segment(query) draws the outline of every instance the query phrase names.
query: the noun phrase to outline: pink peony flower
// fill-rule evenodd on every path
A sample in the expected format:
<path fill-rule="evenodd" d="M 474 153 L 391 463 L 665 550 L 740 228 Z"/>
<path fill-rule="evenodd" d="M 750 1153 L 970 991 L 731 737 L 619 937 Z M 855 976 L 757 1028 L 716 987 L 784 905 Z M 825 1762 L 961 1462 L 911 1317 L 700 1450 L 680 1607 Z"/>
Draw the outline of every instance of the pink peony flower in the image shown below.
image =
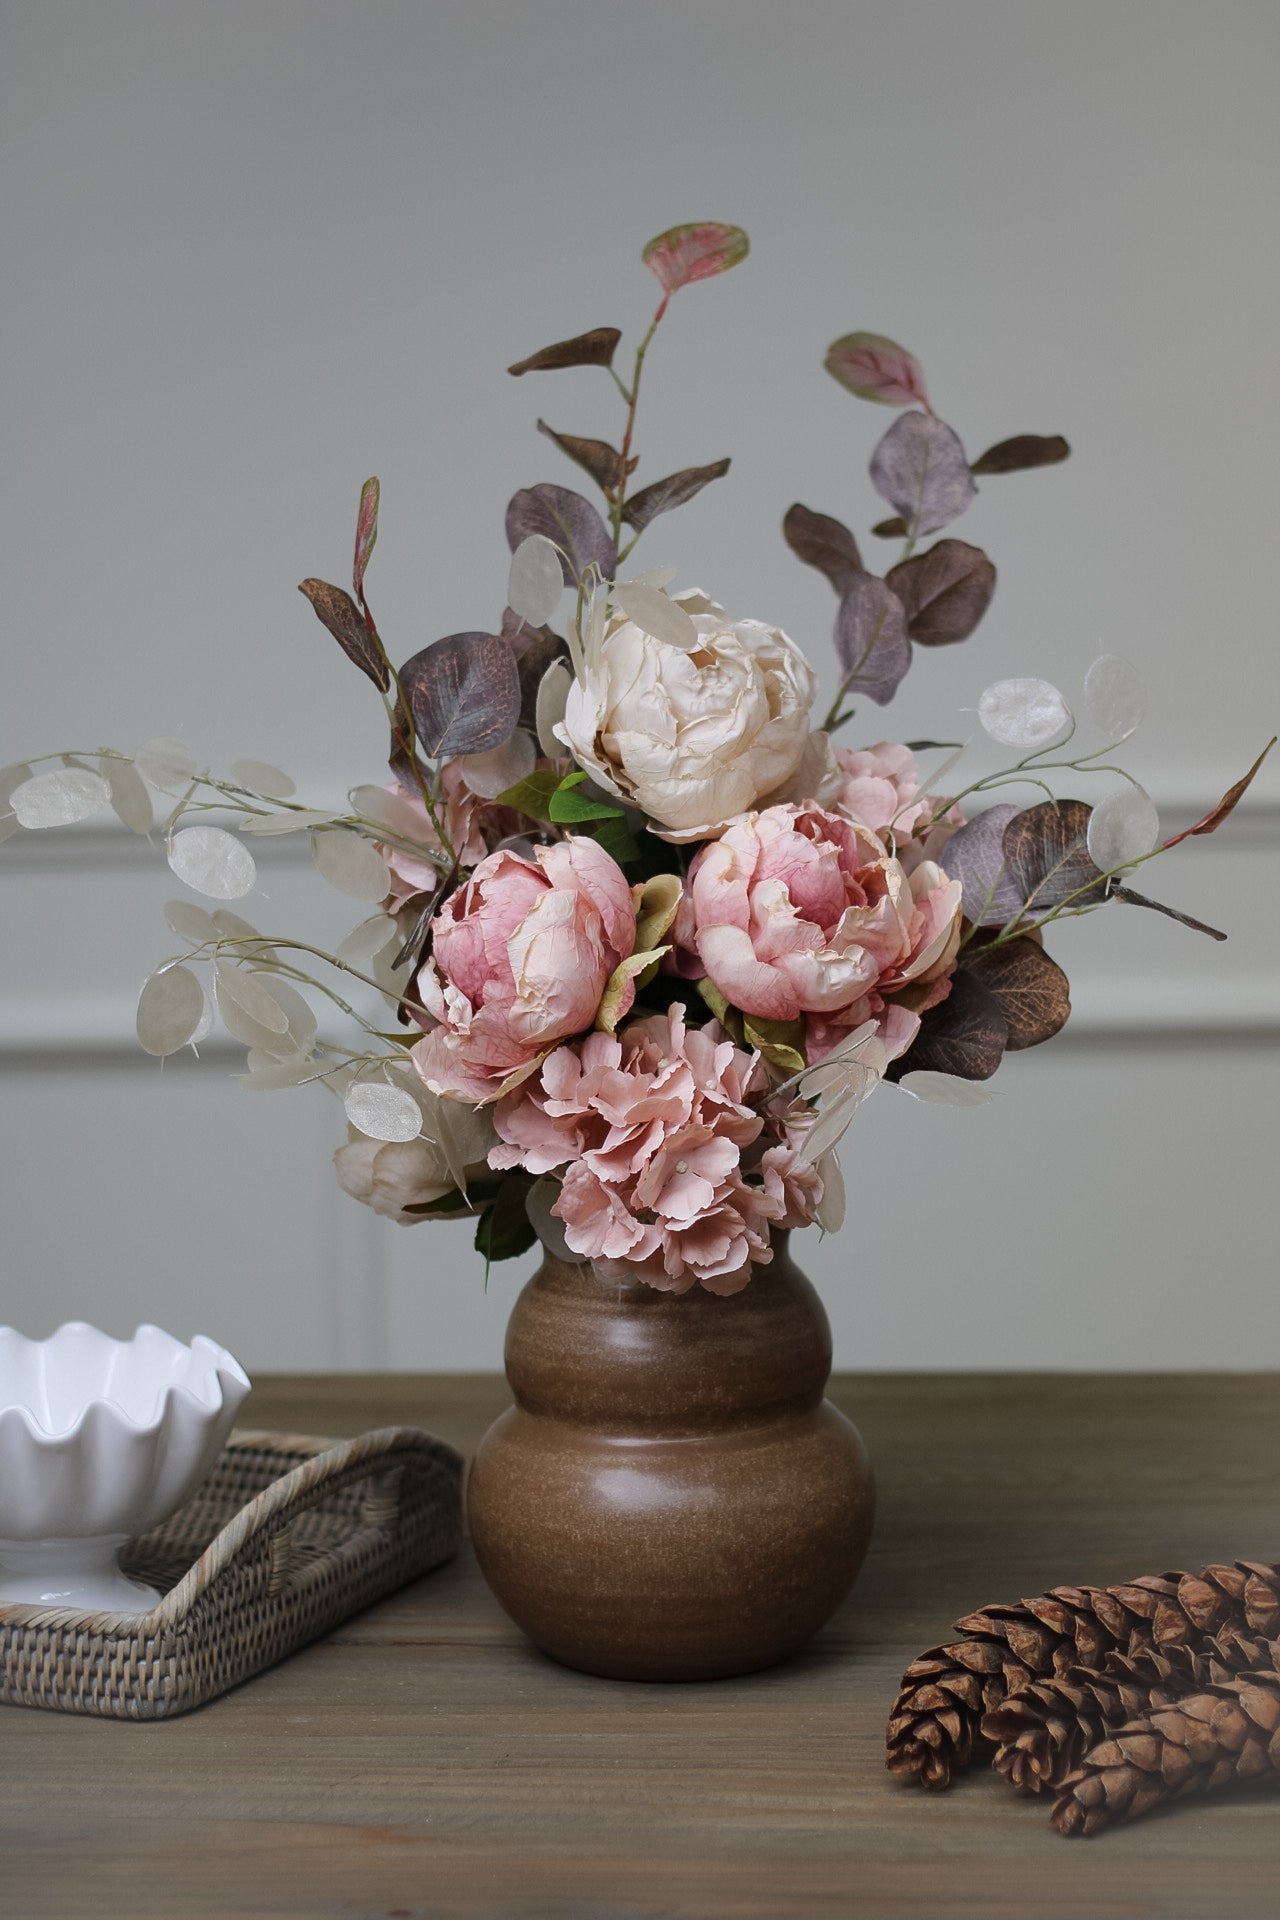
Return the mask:
<path fill-rule="evenodd" d="M 756 1058 L 733 1045 L 715 1023 L 688 1032 L 680 1005 L 667 1012 L 635 1021 L 616 1036 L 596 1032 L 549 1055 L 537 1075 L 497 1104 L 494 1118 L 501 1145 L 490 1152 L 490 1166 L 545 1173 L 564 1167 L 562 1190 L 551 1212 L 564 1223 L 566 1243 L 608 1275 L 638 1279 L 664 1291 L 685 1292 L 696 1284 L 722 1295 L 745 1287 L 753 1265 L 770 1261 L 769 1223 L 781 1219 L 789 1201 L 781 1166 L 754 1183 L 745 1174 L 766 1122 L 749 1100 L 766 1086 Z"/>
<path fill-rule="evenodd" d="M 632 891 L 617 863 L 592 840 L 572 836 L 559 844 L 536 848 L 533 860 L 505 850 L 488 855 L 438 912 L 432 923 L 432 955 L 416 977 L 422 1005 L 436 1025 L 413 1049 L 415 1064 L 429 1088 L 446 1097 L 483 1102 L 494 1100 L 512 1076 L 530 1073 L 551 1044 L 592 1027 L 609 976 L 634 949 L 636 913 Z"/>
<path fill-rule="evenodd" d="M 704 972 L 732 1005 L 748 1015 L 785 1023 L 803 1017 L 819 1051 L 806 1050 L 811 1065 L 831 1050 L 830 1029 L 842 1033 L 874 1016 L 891 1054 L 902 1051 L 914 1036 L 920 1011 L 947 996 L 960 935 L 961 887 L 932 862 L 922 862 L 910 875 L 869 829 L 810 803 L 775 807 L 732 821 L 720 840 L 705 846 L 694 861 L 675 929 L 684 969 Z M 910 1006 L 889 1009 L 889 997 L 909 990 Z"/>
<path fill-rule="evenodd" d="M 927 823 L 945 807 L 945 799 L 922 790 L 913 754 L 907 746 L 883 741 L 863 751 L 837 746 L 833 751 L 839 781 L 826 805 L 886 839 L 891 828 L 896 857 L 909 873 L 925 859 L 937 860 L 946 841 L 966 820 L 959 807 L 951 806 L 930 830 Z"/>

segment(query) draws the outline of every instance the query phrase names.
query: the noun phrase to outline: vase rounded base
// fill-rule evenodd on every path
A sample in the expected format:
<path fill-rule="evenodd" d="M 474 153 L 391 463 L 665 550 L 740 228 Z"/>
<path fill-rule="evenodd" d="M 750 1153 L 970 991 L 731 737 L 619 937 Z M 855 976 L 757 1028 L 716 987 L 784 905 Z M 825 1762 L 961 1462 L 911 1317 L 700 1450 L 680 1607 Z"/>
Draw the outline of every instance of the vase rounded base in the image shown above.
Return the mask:
<path fill-rule="evenodd" d="M 874 1516 L 874 1478 L 857 1429 L 828 1402 L 797 1416 L 684 1436 L 607 1436 L 513 1409 L 489 1430 L 472 1469 L 468 1500 L 471 1530 L 481 1568 L 501 1605 L 536 1645 L 563 1665 L 601 1677 L 646 1681 L 712 1680 L 759 1671 L 797 1652 L 829 1619 L 849 1592 L 866 1552 Z"/>

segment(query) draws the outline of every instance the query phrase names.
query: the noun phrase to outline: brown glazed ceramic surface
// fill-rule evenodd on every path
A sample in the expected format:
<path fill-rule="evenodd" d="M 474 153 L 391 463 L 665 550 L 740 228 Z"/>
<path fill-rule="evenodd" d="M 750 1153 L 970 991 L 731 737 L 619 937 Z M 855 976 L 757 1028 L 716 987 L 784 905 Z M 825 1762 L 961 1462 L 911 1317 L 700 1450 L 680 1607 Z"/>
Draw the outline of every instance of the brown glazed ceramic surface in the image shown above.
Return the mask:
<path fill-rule="evenodd" d="M 515 1303 L 506 1343 L 507 1374 L 516 1404 L 488 1430 L 471 1469 L 468 1516 L 480 1566 L 502 1606 L 538 1646 L 565 1664 L 602 1676 L 652 1680 L 708 1679 L 765 1668 L 798 1648 L 826 1621 L 848 1592 L 865 1554 L 874 1515 L 874 1479 L 858 1430 L 823 1397 L 831 1362 L 830 1332 L 822 1304 L 779 1240 L 774 1259 L 735 1297 L 663 1294 L 640 1283 L 604 1282 L 589 1265 L 567 1266 L 549 1256 Z"/>

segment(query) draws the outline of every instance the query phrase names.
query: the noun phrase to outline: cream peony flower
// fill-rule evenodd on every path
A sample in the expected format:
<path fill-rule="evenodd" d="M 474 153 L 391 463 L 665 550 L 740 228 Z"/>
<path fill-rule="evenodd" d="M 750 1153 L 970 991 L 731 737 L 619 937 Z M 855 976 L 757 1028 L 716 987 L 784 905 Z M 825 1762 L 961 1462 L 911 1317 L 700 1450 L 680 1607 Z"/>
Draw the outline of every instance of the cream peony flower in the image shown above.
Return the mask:
<path fill-rule="evenodd" d="M 810 743 L 809 713 L 818 689 L 815 675 L 800 650 L 781 631 L 752 620 L 731 622 L 723 609 L 697 590 L 675 595 L 671 604 L 689 617 L 697 643 L 690 651 L 654 635 L 619 611 L 605 622 L 588 622 L 580 673 L 569 692 L 559 735 L 603 789 L 650 815 L 670 841 L 696 840 L 718 834 L 726 821 L 782 789 L 798 769 Z"/>
<path fill-rule="evenodd" d="M 376 1213 L 405 1225 L 420 1223 L 427 1215 L 405 1213 L 405 1207 L 428 1205 L 441 1199 L 457 1186 L 439 1146 L 424 1137 L 401 1143 L 386 1143 L 369 1137 L 349 1125 L 348 1143 L 335 1151 L 334 1166 L 340 1187 L 350 1196 L 371 1207 Z"/>

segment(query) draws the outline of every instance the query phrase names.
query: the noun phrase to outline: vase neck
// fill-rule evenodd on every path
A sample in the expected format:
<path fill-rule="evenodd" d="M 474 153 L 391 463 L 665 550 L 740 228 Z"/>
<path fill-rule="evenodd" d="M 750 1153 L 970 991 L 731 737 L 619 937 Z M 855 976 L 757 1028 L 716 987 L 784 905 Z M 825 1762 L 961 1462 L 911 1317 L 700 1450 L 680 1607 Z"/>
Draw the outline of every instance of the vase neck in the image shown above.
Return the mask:
<path fill-rule="evenodd" d="M 696 1288 L 680 1295 L 659 1291 L 638 1280 L 605 1279 L 589 1265 L 569 1265 L 549 1257 L 518 1298 L 507 1334 L 507 1375 L 517 1402 L 529 1411 L 627 1433 L 697 1432 L 715 1425 L 746 1425 L 819 1404 L 830 1372 L 830 1332 L 821 1301 L 791 1259 L 784 1237 L 778 1235 L 771 1264 L 756 1268 L 745 1290 L 724 1298 Z"/>

